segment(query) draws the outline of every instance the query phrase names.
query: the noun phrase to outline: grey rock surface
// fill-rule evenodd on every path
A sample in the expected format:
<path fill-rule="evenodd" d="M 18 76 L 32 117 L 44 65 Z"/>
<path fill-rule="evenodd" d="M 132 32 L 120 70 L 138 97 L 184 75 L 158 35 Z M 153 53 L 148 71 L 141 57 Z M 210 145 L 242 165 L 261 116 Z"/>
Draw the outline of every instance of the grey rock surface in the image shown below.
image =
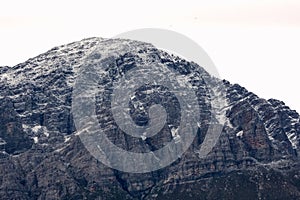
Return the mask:
<path fill-rule="evenodd" d="M 300 174 L 299 170 L 300 140 L 300 130 L 299 113 L 288 108 L 283 102 L 273 99 L 267 100 L 260 98 L 239 85 L 210 76 L 203 68 L 157 49 L 150 44 L 134 41 L 114 39 L 91 38 L 51 49 L 47 52 L 13 67 L 0 67 L 0 199 L 149 199 L 300 199 Z M 172 68 L 187 78 L 194 88 L 198 98 L 200 110 L 200 118 L 197 135 L 189 149 L 171 165 L 156 171 L 140 174 L 125 173 L 106 166 L 92 156 L 82 143 L 75 127 L 71 110 L 73 86 L 86 58 L 95 62 L 104 62 L 108 65 L 106 75 L 101 76 L 98 83 L 104 92 L 97 94 L 97 116 L 100 124 L 109 128 L 106 133 L 108 138 L 116 145 L 128 151 L 145 152 L 161 148 L 164 144 L 172 139 L 172 127 L 178 126 L 178 112 L 180 108 L 175 97 L 162 87 L 156 87 L 155 95 L 145 95 L 144 91 L 154 86 L 147 86 L 138 90 L 130 105 L 132 119 L 139 125 L 147 124 L 148 108 L 152 103 L 161 103 L 170 115 L 165 126 L 159 134 L 145 140 L 132 137 L 123 133 L 114 122 L 110 109 L 111 84 L 128 70 L 146 62 L 156 63 Z M 210 123 L 223 125 L 222 133 L 216 145 L 206 158 L 199 157 L 199 151 Z M 101 60 L 102 52 L 98 54 L 93 51 L 96 46 L 100 46 L 104 49 L 118 48 L 118 44 L 128 44 L 128 51 L 114 58 Z M 226 105 L 222 105 L 223 118 L 212 116 L 211 108 L 217 106 L 212 103 L 219 90 L 221 84 L 226 90 Z M 140 103 L 144 109 L 140 110 L 135 108 L 134 103 Z M 204 77 L 212 82 L 210 86 L 205 83 Z"/>

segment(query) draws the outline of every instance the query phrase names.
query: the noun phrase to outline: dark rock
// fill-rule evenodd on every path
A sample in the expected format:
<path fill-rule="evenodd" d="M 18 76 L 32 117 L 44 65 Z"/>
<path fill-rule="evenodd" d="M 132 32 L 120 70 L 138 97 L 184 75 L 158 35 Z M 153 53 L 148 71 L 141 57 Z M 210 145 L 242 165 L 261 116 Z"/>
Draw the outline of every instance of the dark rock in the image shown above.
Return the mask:
<path fill-rule="evenodd" d="M 90 53 L 98 44 L 103 48 L 115 48 L 125 40 L 91 38 L 58 47 L 14 67 L 0 67 L 0 199 L 300 199 L 299 155 L 300 151 L 300 131 L 299 114 L 295 111 L 291 110 L 282 102 L 274 99 L 264 100 L 237 84 L 232 85 L 227 81 L 213 78 L 201 67 L 156 49 L 152 45 L 134 41 L 126 41 L 131 45 L 127 52 L 116 57 L 106 57 L 102 52 Z M 97 117 L 101 127 L 110 127 L 106 133 L 107 137 L 118 147 L 134 152 L 149 152 L 160 148 L 172 139 L 172 129 L 180 125 L 180 106 L 177 99 L 167 88 L 147 85 L 136 90 L 136 97 L 132 99 L 129 106 L 132 119 L 139 125 L 147 125 L 149 121 L 149 109 L 151 105 L 160 103 L 166 110 L 168 114 L 167 122 L 159 134 L 144 140 L 123 133 L 114 121 L 110 108 L 112 82 L 119 79 L 130 70 L 144 63 L 151 63 L 164 65 L 187 77 L 195 89 L 200 110 L 200 120 L 196 137 L 189 149 L 171 165 L 153 172 L 141 174 L 126 173 L 109 168 L 93 157 L 86 149 L 77 135 L 71 110 L 73 87 L 85 59 L 104 66 L 107 73 L 99 78 L 98 71 L 88 74 L 91 79 L 95 79 L 104 92 L 99 92 L 96 97 Z M 206 158 L 200 158 L 198 154 L 206 133 L 212 122 L 217 127 L 222 127 L 222 133 L 216 145 Z M 221 86 L 225 87 L 227 104 L 223 108 L 226 117 L 222 121 L 212 113 L 214 95 L 208 91 L 219 92 Z M 147 94 L 147 89 L 154 89 L 155 93 Z M 211 86 L 206 85 L 207 80 L 211 81 Z"/>

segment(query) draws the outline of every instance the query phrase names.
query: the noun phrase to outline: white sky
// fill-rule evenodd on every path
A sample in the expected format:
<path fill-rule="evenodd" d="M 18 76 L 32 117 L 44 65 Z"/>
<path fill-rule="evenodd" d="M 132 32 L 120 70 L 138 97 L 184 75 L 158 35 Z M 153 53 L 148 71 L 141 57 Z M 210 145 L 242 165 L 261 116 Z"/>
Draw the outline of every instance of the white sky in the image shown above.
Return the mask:
<path fill-rule="evenodd" d="M 17 64 L 46 51 L 55 46 L 93 36 L 104 37 L 111 37 L 125 31 L 140 28 L 164 28 L 176 31 L 189 37 L 203 47 L 215 63 L 221 77 L 226 79 L 233 83 L 238 83 L 263 98 L 276 98 L 282 100 L 293 109 L 300 111 L 300 93 L 298 89 L 299 84 L 300 50 L 300 1 L 280 0 L 225 0 L 193 1 L 187 0 L 183 1 L 153 0 L 149 1 L 135 0 L 120 0 L 92 1 L 88 0 L 80 2 L 76 1 L 61 1 L 55 0 L 49 1 L 33 0 L 19 1 L 13 0 L 7 1 L 1 0 L 0 5 L 0 65 L 7 65 L 12 66 Z"/>

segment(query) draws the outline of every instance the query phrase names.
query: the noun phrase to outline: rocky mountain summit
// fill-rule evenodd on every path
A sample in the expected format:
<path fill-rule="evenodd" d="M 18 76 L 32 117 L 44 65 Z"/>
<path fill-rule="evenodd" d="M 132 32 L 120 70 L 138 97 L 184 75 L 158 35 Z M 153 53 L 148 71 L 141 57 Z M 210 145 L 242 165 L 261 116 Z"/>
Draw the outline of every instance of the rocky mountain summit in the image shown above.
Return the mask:
<path fill-rule="evenodd" d="M 281 101 L 273 99 L 266 100 L 261 98 L 237 84 L 213 77 L 196 64 L 159 50 L 150 44 L 131 40 L 91 38 L 51 49 L 47 52 L 13 67 L 0 67 L 0 199 L 159 199 L 300 199 L 300 127 L 299 114 L 287 106 Z M 157 135 L 149 138 L 135 138 L 124 133 L 115 123 L 110 108 L 111 87 L 114 81 L 123 76 L 129 70 L 146 63 L 151 63 L 169 68 L 179 73 L 185 81 L 189 82 L 196 94 L 200 109 L 197 134 L 188 150 L 172 164 L 159 170 L 146 173 L 127 173 L 108 167 L 92 156 L 80 139 L 81 130 L 76 129 L 72 112 L 72 95 L 76 81 L 87 61 L 95 64 L 100 63 L 107 68 L 99 70 L 95 66 L 93 75 L 97 75 L 99 91 L 96 95 L 97 118 L 102 127 L 106 128 L 105 136 L 117 146 L 127 151 L 138 152 L 148 152 L 161 148 L 174 137 L 174 132 L 179 125 L 180 106 L 173 95 L 166 88 L 159 86 L 147 85 L 137 90 L 129 105 L 131 117 L 135 123 L 142 126 L 149 123 L 149 106 L 154 103 L 163 105 L 168 114 L 167 123 Z M 201 157 L 199 153 L 207 132 L 211 124 L 223 128 L 216 144 L 207 156 Z M 221 92 L 226 102 L 220 105 L 218 98 Z M 112 56 L 108 56 L 111 50 L 118 52 Z M 219 112 L 211 113 L 216 107 Z"/>

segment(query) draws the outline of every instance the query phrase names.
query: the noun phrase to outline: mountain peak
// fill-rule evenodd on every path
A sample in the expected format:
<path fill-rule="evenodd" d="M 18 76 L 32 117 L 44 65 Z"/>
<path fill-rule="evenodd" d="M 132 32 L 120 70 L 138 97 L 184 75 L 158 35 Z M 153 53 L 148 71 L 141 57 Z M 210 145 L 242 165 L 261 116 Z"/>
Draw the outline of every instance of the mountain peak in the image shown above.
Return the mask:
<path fill-rule="evenodd" d="M 0 162 L 0 172 L 3 179 L 0 185 L 0 195 L 5 199 L 64 199 L 94 199 L 98 198 L 109 199 L 121 198 L 132 199 L 164 199 L 179 198 L 232 199 L 243 196 L 245 191 L 253 198 L 263 197 L 267 199 L 280 197 L 295 199 L 300 197 L 299 182 L 300 129 L 299 114 L 288 107 L 281 101 L 272 99 L 266 101 L 239 85 L 210 76 L 202 67 L 157 49 L 151 44 L 136 41 L 119 39 L 90 38 L 57 47 L 13 67 L 0 67 Z M 77 130 L 72 111 L 72 98 L 78 78 L 88 63 L 93 64 L 91 78 L 98 81 L 94 84 L 99 90 L 95 96 L 96 118 L 103 128 L 108 139 L 119 148 L 132 152 L 152 152 L 161 148 L 176 137 L 181 118 L 179 112 L 181 108 L 176 97 L 167 87 L 148 85 L 138 88 L 130 99 L 129 108 L 131 118 L 138 125 L 149 125 L 150 105 L 161 104 L 168 114 L 166 124 L 156 136 L 136 138 L 125 133 L 116 123 L 111 110 L 111 99 L 112 91 L 110 87 L 132 69 L 150 63 L 163 69 L 169 69 L 178 73 L 179 84 L 188 84 L 190 90 L 195 91 L 200 111 L 194 140 L 185 153 L 170 165 L 152 172 L 140 174 L 122 172 L 108 167 L 97 160 L 80 139 L 80 134 L 85 130 Z M 210 125 L 222 127 L 220 136 L 207 156 L 201 158 L 201 149 Z M 220 103 L 219 94 L 224 94 L 224 102 Z M 87 123 L 87 131 L 91 127 Z M 283 189 L 280 184 L 286 184 Z"/>

